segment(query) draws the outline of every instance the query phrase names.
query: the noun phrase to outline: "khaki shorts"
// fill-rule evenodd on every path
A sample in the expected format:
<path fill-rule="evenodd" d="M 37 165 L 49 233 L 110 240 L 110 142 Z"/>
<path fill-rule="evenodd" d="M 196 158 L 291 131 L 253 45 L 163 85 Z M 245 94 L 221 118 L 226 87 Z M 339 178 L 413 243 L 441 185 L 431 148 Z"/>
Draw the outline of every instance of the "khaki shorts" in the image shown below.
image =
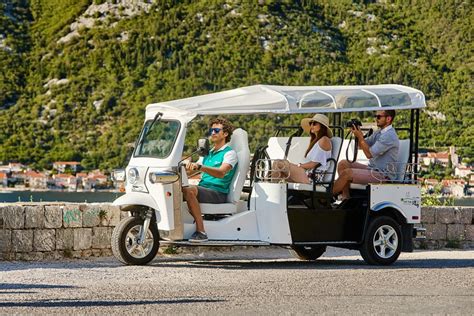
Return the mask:
<path fill-rule="evenodd" d="M 375 183 L 389 180 L 389 178 L 384 174 L 373 169 L 369 169 L 367 165 L 362 164 L 360 163 L 354 162 L 349 164 L 352 171 L 352 183 L 361 184 Z"/>

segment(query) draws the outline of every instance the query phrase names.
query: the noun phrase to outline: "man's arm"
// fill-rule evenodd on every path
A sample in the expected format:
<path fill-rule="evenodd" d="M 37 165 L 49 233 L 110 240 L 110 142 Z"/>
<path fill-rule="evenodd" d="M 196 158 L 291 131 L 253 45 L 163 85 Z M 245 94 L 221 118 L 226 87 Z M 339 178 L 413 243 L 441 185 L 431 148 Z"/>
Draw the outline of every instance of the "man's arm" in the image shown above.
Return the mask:
<path fill-rule="evenodd" d="M 370 151 L 370 147 L 369 145 L 364 138 L 364 137 L 361 130 L 356 126 L 353 125 L 352 132 L 354 135 L 358 140 L 359 144 L 359 148 L 362 149 L 366 157 L 369 159 L 373 158 L 373 156 L 371 152 Z"/>
<path fill-rule="evenodd" d="M 199 170 L 202 172 L 204 172 L 214 177 L 218 178 L 222 178 L 233 168 L 232 165 L 226 163 L 222 163 L 220 167 L 219 168 L 209 167 L 204 165 L 203 164 Z"/>

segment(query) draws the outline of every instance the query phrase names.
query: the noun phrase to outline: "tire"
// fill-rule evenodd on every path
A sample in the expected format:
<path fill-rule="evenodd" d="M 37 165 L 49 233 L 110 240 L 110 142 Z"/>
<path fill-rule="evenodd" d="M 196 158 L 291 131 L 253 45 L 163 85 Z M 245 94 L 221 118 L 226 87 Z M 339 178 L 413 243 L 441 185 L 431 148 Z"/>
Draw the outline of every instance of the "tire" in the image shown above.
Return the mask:
<path fill-rule="evenodd" d="M 402 236 L 400 226 L 393 218 L 386 216 L 381 216 L 373 219 L 368 227 L 360 252 L 365 262 L 371 265 L 389 265 L 395 262 L 399 257 L 402 247 Z"/>
<path fill-rule="evenodd" d="M 315 260 L 322 256 L 326 250 L 326 246 L 321 246 L 317 245 L 319 246 L 292 246 L 290 252 L 297 258 L 301 260 Z"/>
<path fill-rule="evenodd" d="M 157 254 L 159 247 L 159 232 L 155 221 L 153 219 L 150 223 L 148 231 L 145 239 L 145 243 L 138 245 L 136 242 L 140 229 L 143 225 L 144 220 L 138 217 L 129 217 L 122 220 L 114 229 L 111 240 L 113 253 L 116 258 L 123 263 L 129 265 L 144 265 L 150 262 Z"/>

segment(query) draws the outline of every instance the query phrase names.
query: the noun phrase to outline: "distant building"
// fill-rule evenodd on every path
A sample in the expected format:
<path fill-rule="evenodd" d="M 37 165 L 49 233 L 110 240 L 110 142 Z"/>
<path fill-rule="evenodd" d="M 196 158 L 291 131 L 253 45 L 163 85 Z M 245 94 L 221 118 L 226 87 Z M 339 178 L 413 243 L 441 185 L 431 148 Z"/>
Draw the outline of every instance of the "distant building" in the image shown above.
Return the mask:
<path fill-rule="evenodd" d="M 53 162 L 53 169 L 54 169 L 61 173 L 64 173 L 68 167 L 71 171 L 72 172 L 77 172 L 80 165 L 80 163 L 78 162 L 73 161 L 65 162 L 63 161 Z"/>
<path fill-rule="evenodd" d="M 0 186 L 5 187 L 9 186 L 8 185 L 8 177 L 7 173 L 3 172 L 0 172 Z"/>
<path fill-rule="evenodd" d="M 460 165 L 459 165 L 455 168 L 454 172 L 455 176 L 462 178 L 467 177 L 474 173 L 473 168 L 471 167 Z"/>
<path fill-rule="evenodd" d="M 77 181 L 76 177 L 68 174 L 55 174 L 57 175 L 53 175 L 54 183 L 55 186 L 61 188 L 66 189 L 70 191 L 76 191 L 77 189 Z"/>
<path fill-rule="evenodd" d="M 9 163 L 9 167 L 11 172 L 21 172 L 26 169 L 26 166 L 20 163 Z"/>
<path fill-rule="evenodd" d="M 33 171 L 28 171 L 26 172 L 25 173 L 25 183 L 26 185 L 27 183 L 30 188 L 43 189 L 47 189 L 49 177 L 46 174 Z"/>
<path fill-rule="evenodd" d="M 427 155 L 420 155 L 420 159 L 423 163 L 423 164 L 427 166 L 431 164 L 439 164 L 445 166 L 447 166 L 449 162 L 449 158 L 450 154 L 447 152 L 433 153 L 435 152 L 429 152 L 425 154 Z"/>

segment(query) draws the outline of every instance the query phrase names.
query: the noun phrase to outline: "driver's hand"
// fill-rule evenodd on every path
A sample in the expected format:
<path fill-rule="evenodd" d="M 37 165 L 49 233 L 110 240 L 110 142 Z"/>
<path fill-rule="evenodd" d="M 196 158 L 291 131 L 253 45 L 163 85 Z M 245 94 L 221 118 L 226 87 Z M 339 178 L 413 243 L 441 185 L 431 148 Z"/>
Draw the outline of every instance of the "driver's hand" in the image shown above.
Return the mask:
<path fill-rule="evenodd" d="M 198 164 L 196 163 L 190 162 L 190 161 L 186 163 L 186 169 L 191 170 L 197 170 L 198 168 Z"/>
<path fill-rule="evenodd" d="M 364 137 L 363 136 L 362 132 L 359 128 L 358 126 L 352 125 L 351 130 L 352 134 L 357 138 L 359 139 Z"/>

